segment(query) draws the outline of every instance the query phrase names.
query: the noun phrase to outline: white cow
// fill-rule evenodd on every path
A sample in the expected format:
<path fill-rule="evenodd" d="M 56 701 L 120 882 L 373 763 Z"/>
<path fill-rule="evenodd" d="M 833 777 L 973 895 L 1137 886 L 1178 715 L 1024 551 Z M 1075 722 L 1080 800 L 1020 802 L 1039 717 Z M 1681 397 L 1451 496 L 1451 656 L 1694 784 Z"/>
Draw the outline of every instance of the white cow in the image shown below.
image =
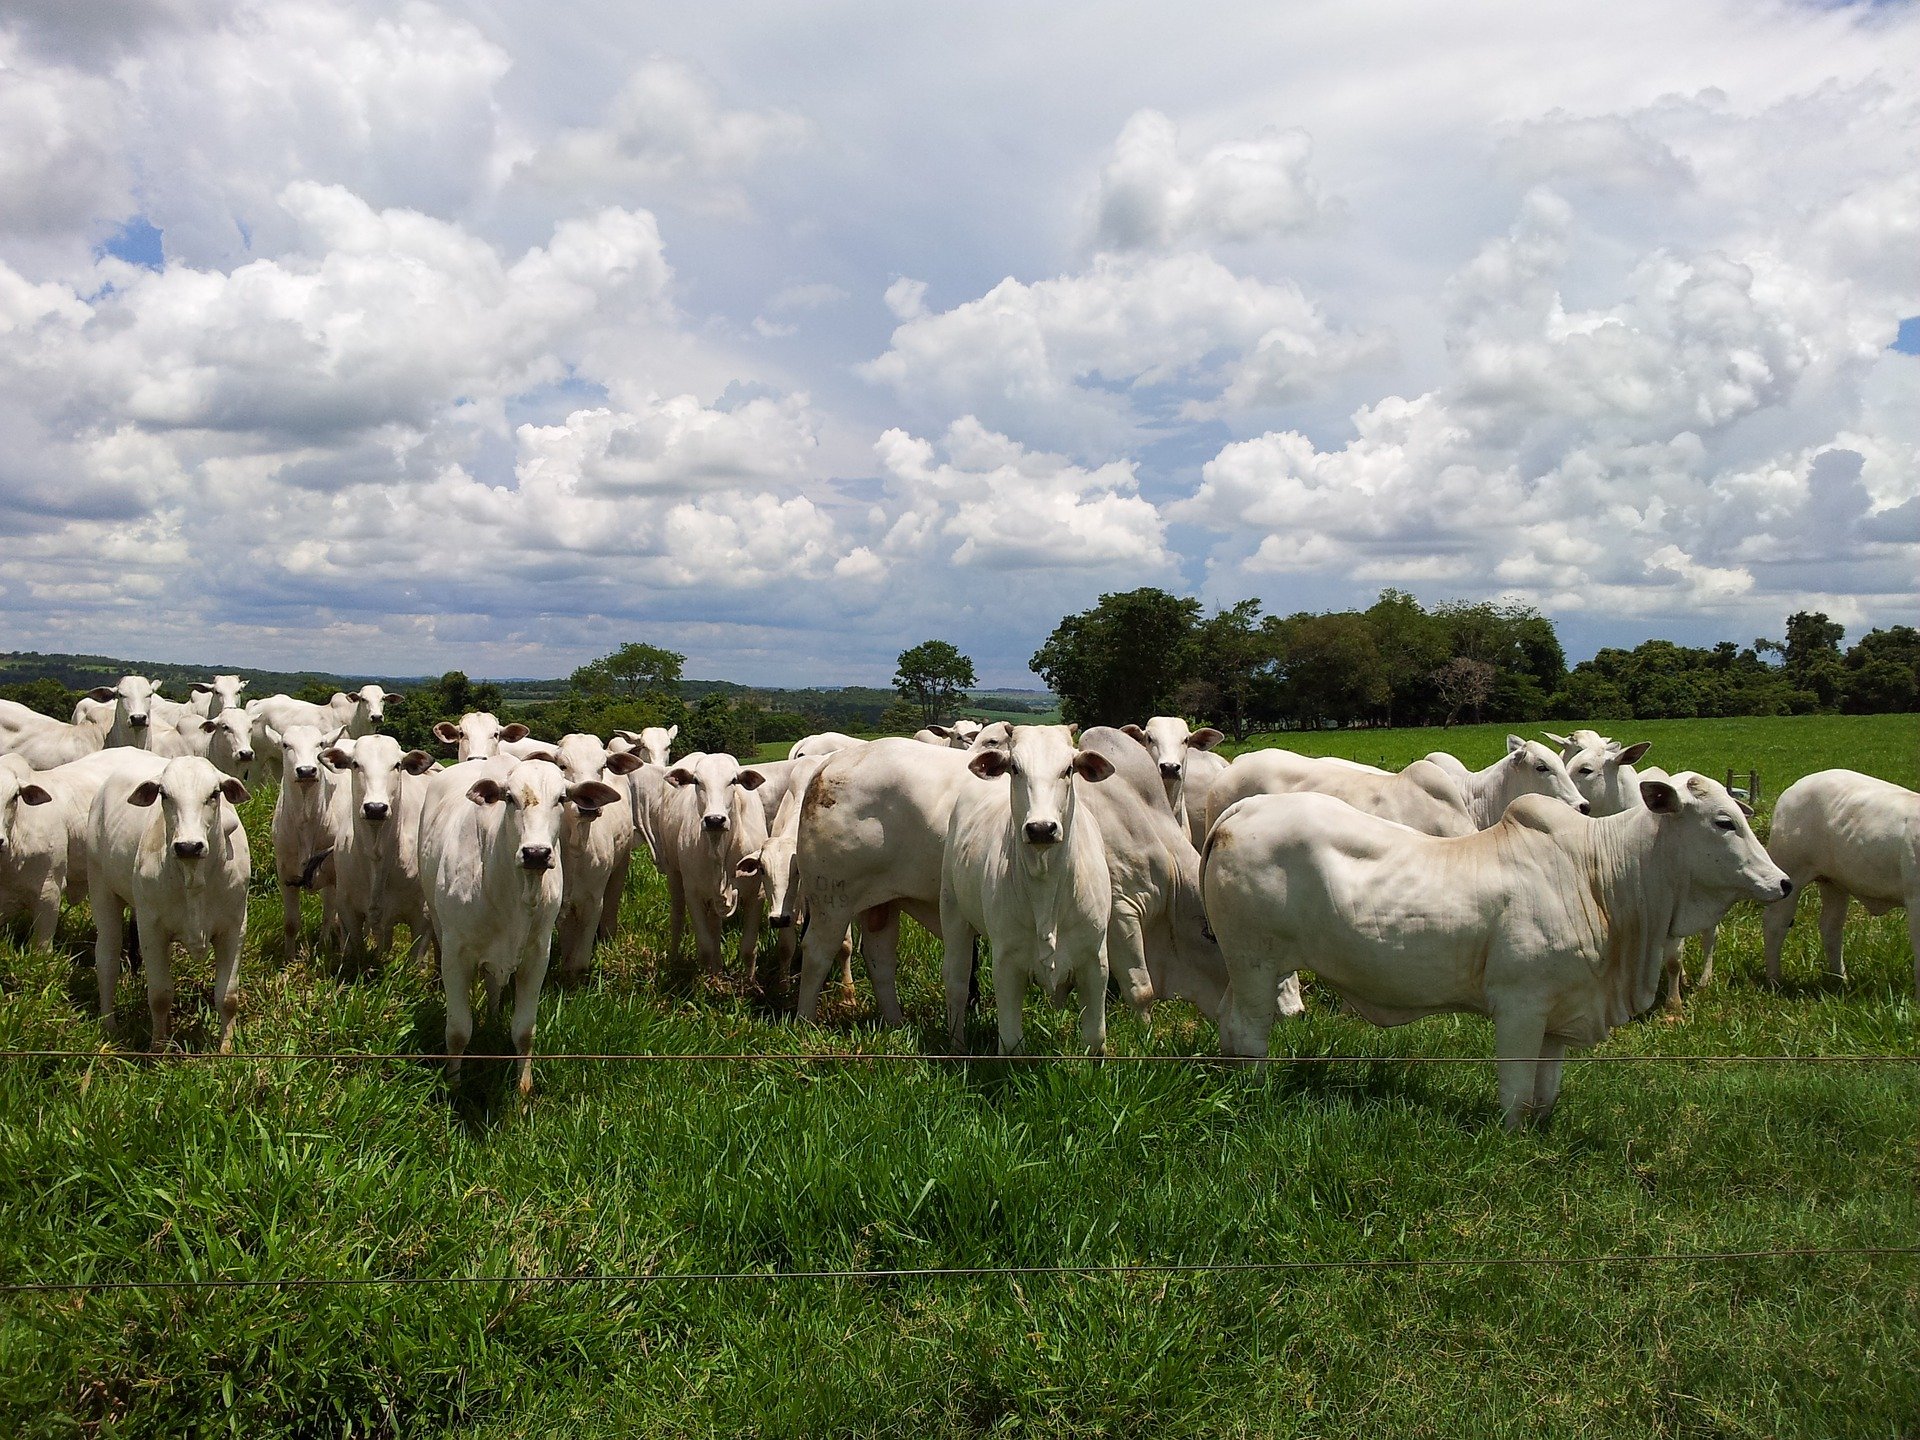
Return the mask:
<path fill-rule="evenodd" d="M 1454 777 L 1431 761 L 1417 760 L 1398 773 L 1372 770 L 1341 761 L 1300 755 L 1283 749 L 1266 749 L 1239 755 L 1213 785 L 1208 798 L 1208 831 L 1235 802 L 1253 795 L 1314 792 L 1331 795 L 1364 812 L 1437 837 L 1472 834 L 1478 828 Z"/>
<path fill-rule="evenodd" d="M 418 958 L 428 934 L 418 852 L 419 827 L 433 756 L 419 749 L 404 751 L 392 736 L 372 734 L 338 739 L 320 754 L 321 762 L 335 774 L 327 795 L 327 831 L 333 870 L 331 912 L 344 956 L 357 961 L 366 957 L 368 944 L 376 960 L 389 954 L 395 923 L 406 922 L 413 936 L 408 959 Z"/>
<path fill-rule="evenodd" d="M 387 701 L 403 698 L 398 692 L 388 692 L 378 685 L 369 683 L 353 693 L 335 692 L 326 704 L 317 704 L 278 694 L 247 702 L 246 709 L 259 721 L 264 721 L 276 735 L 297 724 L 309 725 L 326 733 L 344 728 L 349 739 L 375 732 L 384 717 L 384 706 Z"/>
<path fill-rule="evenodd" d="M 240 697 L 248 682 L 242 677 L 232 674 L 220 674 L 205 682 L 195 682 L 192 686 L 188 703 L 196 713 L 208 718 L 217 716 L 226 710 L 240 708 L 243 703 Z"/>
<path fill-rule="evenodd" d="M 1478 771 L 1471 771 L 1456 757 L 1446 752 L 1430 752 L 1424 759 L 1448 772 L 1454 778 L 1477 829 L 1487 829 L 1499 821 L 1513 800 L 1524 794 L 1540 794 L 1559 800 L 1584 814 L 1590 813 L 1590 805 L 1572 781 L 1560 756 L 1543 744 L 1510 734 L 1507 738 L 1507 756 Z"/>
<path fill-rule="evenodd" d="M 721 956 L 722 934 L 727 916 L 738 912 L 742 921 L 738 963 L 742 981 L 752 982 L 757 951 L 761 884 L 757 866 L 747 867 L 742 863 L 761 852 L 767 832 L 765 811 L 754 792 L 764 781 L 757 769 L 741 767 L 731 755 L 705 753 L 684 758 L 666 772 L 662 848 L 670 899 L 669 962 L 679 964 L 685 925 L 690 913 L 699 958 L 705 973 L 716 978 L 724 974 Z"/>
<path fill-rule="evenodd" d="M 150 749 L 155 698 L 153 684 L 140 676 L 125 676 L 113 687 L 97 687 L 84 696 L 75 712 L 86 706 L 85 718 L 69 725 L 27 710 L 34 719 L 9 711 L 16 738 L 6 746 L 36 770 L 51 769 L 108 747 Z"/>
<path fill-rule="evenodd" d="M 1069 985 L 1078 992 L 1082 1040 L 1091 1055 L 1104 1054 L 1111 880 L 1098 821 L 1080 800 L 1076 779 L 1095 784 L 1113 775 L 1113 765 L 1099 752 L 1078 750 L 1073 726 L 1014 726 L 1006 745 L 973 753 L 967 768 L 981 783 L 962 786 L 952 808 L 943 855 L 940 912 L 949 1041 L 957 1050 L 963 1044 L 975 938 L 984 935 L 990 943 L 1000 1052 L 1016 1053 L 1022 1044 L 1024 994 L 1031 981 L 1061 1005 Z"/>
<path fill-rule="evenodd" d="M 456 747 L 458 762 L 491 758 L 497 754 L 502 743 L 523 740 L 529 732 L 526 726 L 517 722 L 503 725 L 491 712 L 468 712 L 456 723 L 443 720 L 434 724 L 433 733 L 441 742 Z"/>
<path fill-rule="evenodd" d="M 152 727 L 150 748 L 155 754 L 168 758 L 186 755 L 196 755 L 210 760 L 223 772 L 251 786 L 255 780 L 254 719 L 244 708 L 232 707 L 211 718 L 189 713 L 178 726 L 156 722 Z"/>
<path fill-rule="evenodd" d="M 329 891 L 334 882 L 332 840 L 328 824 L 329 792 L 336 778 L 321 762 L 322 752 L 345 738 L 341 730 L 328 735 L 311 726 L 296 724 L 280 735 L 282 785 L 277 794 L 271 822 L 275 872 L 282 901 L 285 952 L 289 962 L 295 957 L 301 923 L 300 895 L 303 890 Z M 326 906 L 331 924 L 331 900 Z"/>
<path fill-rule="evenodd" d="M 208 760 L 190 756 L 168 759 L 157 776 L 134 783 L 124 770 L 106 781 L 95 798 L 89 820 L 88 890 L 97 931 L 96 957 L 101 1021 L 111 1031 L 124 937 L 125 909 L 132 908 L 146 974 L 153 1050 L 163 1050 L 169 1038 L 174 990 L 170 952 L 176 943 L 195 955 L 212 948 L 215 962 L 214 1003 L 221 1016 L 220 1050 L 229 1052 L 239 999 L 235 982 L 245 927 L 250 860 L 247 836 L 234 809 L 250 797 L 243 783 L 218 771 Z"/>
<path fill-rule="evenodd" d="M 1651 741 L 1625 745 L 1588 729 L 1577 730 L 1567 737 L 1543 731 L 1558 748 L 1573 783 L 1590 805 L 1592 816 L 1601 817 L 1637 808 L 1642 804 L 1635 765 L 1651 749 Z"/>
<path fill-rule="evenodd" d="M 966 719 L 960 719 L 947 726 L 939 725 L 930 725 L 916 732 L 913 738 L 924 743 L 961 750 L 972 749 L 983 728 L 982 722 Z"/>
<path fill-rule="evenodd" d="M 1212 785 L 1226 768 L 1227 762 L 1209 752 L 1226 738 L 1223 732 L 1208 726 L 1194 732 L 1181 717 L 1155 716 L 1143 726 L 1131 724 L 1123 727 L 1124 732 L 1146 747 L 1158 767 L 1168 800 L 1178 821 L 1187 828 L 1196 847 L 1203 842 L 1207 801 Z"/>
<path fill-rule="evenodd" d="M 1843 937 L 1847 900 L 1857 898 L 1871 916 L 1904 906 L 1915 959 L 1915 995 L 1920 998 L 1920 794 L 1887 781 L 1845 769 L 1830 769 L 1807 776 L 1787 787 L 1775 805 L 1768 847 L 1773 858 L 1794 881 L 1794 895 L 1770 904 L 1762 918 L 1768 978 L 1779 982 L 1783 941 L 1796 913 L 1798 894 L 1810 883 L 1817 884 L 1821 898 L 1820 929 L 1827 971 L 1845 980 Z"/>
<path fill-rule="evenodd" d="M 799 818 L 806 788 L 832 751 L 792 762 L 794 769 L 758 854 L 744 858 L 736 868 L 741 873 L 760 875 L 768 925 L 777 932 L 777 972 L 784 987 L 789 978 L 797 945 L 797 927 L 805 922 L 806 914 L 800 891 L 797 857 Z M 851 946 L 843 934 L 841 950 L 843 989 L 849 1001 L 852 997 Z"/>
<path fill-rule="evenodd" d="M 69 837 L 53 792 L 23 760 L 13 755 L 0 755 L 0 922 L 25 914 L 29 922 L 29 944 L 36 948 L 50 947 L 57 927 L 61 903 L 69 889 Z"/>
<path fill-rule="evenodd" d="M 789 752 L 789 758 L 796 760 L 824 756 L 842 749 L 857 747 L 866 744 L 866 740 L 840 732 L 828 731 L 808 736 L 794 743 Z"/>
<path fill-rule="evenodd" d="M 602 807 L 619 801 L 619 793 L 598 781 L 569 785 L 558 766 L 545 760 L 518 761 L 497 758 L 464 762 L 432 775 L 420 824 L 420 871 L 447 1004 L 445 1041 L 450 1079 L 457 1077 L 473 1026 L 471 992 L 476 972 L 485 976 L 489 1004 L 497 1009 L 510 980 L 516 989 L 510 1031 L 520 1060 L 519 1089 L 523 1096 L 532 1089 L 531 1060 L 538 996 L 546 971 L 564 886 L 559 862 L 564 801 Z"/>
<path fill-rule="evenodd" d="M 618 793 L 618 801 L 601 807 L 568 799 L 561 831 L 563 902 L 556 928 L 561 977 L 576 980 L 587 975 L 596 938 L 610 941 L 617 932 L 618 915 L 636 836 L 633 803 L 625 778 L 645 764 L 636 752 L 611 753 L 595 735 L 575 733 L 564 736 L 557 748 L 559 765 L 569 782 L 598 781 Z"/>
<path fill-rule="evenodd" d="M 1793 884 L 1761 847 L 1731 796 L 1711 778 L 1685 773 L 1643 785 L 1646 808 L 1599 820 L 1580 819 L 1558 802 L 1522 796 L 1494 828 L 1459 838 L 1434 838 L 1357 811 L 1327 795 L 1250 797 L 1224 814 L 1209 836 L 1202 877 L 1207 911 L 1226 957 L 1231 982 L 1220 1024 L 1223 1054 L 1266 1055 L 1277 978 L 1295 967 L 1310 968 L 1368 1021 L 1393 1026 L 1438 1013 L 1480 1013 L 1494 1019 L 1501 1104 L 1509 1128 L 1544 1121 L 1556 1100 L 1565 1048 L 1596 1044 L 1654 1003 L 1667 941 L 1712 926 L 1738 899 L 1778 898 Z"/>
<path fill-rule="evenodd" d="M 669 727 L 646 727 L 638 731 L 616 729 L 614 736 L 623 746 L 637 752 L 644 763 L 665 767 L 671 763 L 671 747 L 680 729 L 677 724 Z M 613 749 L 613 743 L 609 741 L 609 749 Z"/>
<path fill-rule="evenodd" d="M 0 699 L 0 753 L 11 753 L 28 737 L 57 731 L 68 725 L 56 717 L 48 716 L 14 700 Z M 104 722 L 100 728 L 104 744 Z"/>

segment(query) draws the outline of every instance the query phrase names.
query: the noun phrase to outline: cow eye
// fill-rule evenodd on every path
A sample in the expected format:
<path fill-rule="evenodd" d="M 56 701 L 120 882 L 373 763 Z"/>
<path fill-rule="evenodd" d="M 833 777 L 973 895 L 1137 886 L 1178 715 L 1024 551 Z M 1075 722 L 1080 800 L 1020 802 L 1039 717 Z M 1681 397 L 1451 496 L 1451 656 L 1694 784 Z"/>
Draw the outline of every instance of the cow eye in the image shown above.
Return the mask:
<path fill-rule="evenodd" d="M 1582 767 L 1578 773 L 1584 776 L 1589 776 L 1594 772 L 1591 766 L 1585 766 L 1587 767 Z"/>
<path fill-rule="evenodd" d="M 1548 767 L 1543 764 L 1535 766 L 1536 771 L 1543 774 L 1548 773 Z"/>
<path fill-rule="evenodd" d="M 1716 828 L 1725 831 L 1733 831 L 1737 829 L 1735 821 L 1727 817 L 1721 817 L 1715 821 Z"/>

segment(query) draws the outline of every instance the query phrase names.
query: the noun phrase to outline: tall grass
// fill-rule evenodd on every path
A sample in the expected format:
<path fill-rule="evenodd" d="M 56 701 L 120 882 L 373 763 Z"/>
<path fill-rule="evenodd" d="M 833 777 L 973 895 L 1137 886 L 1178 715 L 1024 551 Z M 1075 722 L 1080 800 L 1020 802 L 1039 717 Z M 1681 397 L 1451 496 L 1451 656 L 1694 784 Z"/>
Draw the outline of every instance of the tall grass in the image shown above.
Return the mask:
<path fill-rule="evenodd" d="M 1489 1054 L 1490 1027 L 1462 1017 L 1376 1031 L 1313 993 L 1308 1016 L 1276 1033 L 1277 1054 L 1367 1056 L 1348 1063 L 1225 1070 L 1213 1064 L 1009 1066 L 539 1062 L 532 1102 L 515 1100 L 504 1062 L 480 1063 L 451 1095 L 430 1061 L 0 1060 L 0 1281 L 644 1273 L 1677 1252 L 1912 1244 L 1920 1233 L 1920 1065 L 1575 1065 L 1552 1129 L 1516 1137 L 1499 1129 L 1491 1065 L 1399 1064 L 1405 1056 Z M 1649 1266 L 1071 1277 L 90 1293 L 0 1297 L 0 1434 L 317 1435 L 947 1434 L 1234 1435 L 1908 1435 L 1920 1427 L 1920 1260 L 1858 1258 Z M 583 987 L 542 997 L 539 1051 L 662 1052 L 944 1048 L 933 948 L 916 936 L 902 970 L 909 1029 L 878 1031 L 866 992 L 813 1029 L 777 1023 L 750 996 L 698 987 L 663 965 L 664 893 L 646 873 L 627 894 L 624 932 Z M 1599 1054 L 1919 1054 L 1903 917 L 1854 918 L 1846 987 L 1820 978 L 1810 924 L 1793 933 L 1782 990 L 1761 981 L 1756 915 L 1738 911 L 1725 929 L 1718 980 L 1685 1009 L 1624 1028 Z M 435 1051 L 444 1017 L 432 977 L 396 958 L 361 975 L 279 956 L 276 900 L 257 881 L 239 1043 L 244 1050 Z M 53 955 L 1 950 L 0 1048 L 97 1048 L 87 923 L 68 916 Z M 1708 770 L 1770 744 L 1762 769 L 1890 762 L 1902 742 L 1880 721 L 1700 722 L 1656 739 L 1658 760 Z M 1206 1055 L 1216 1038 L 1194 1011 L 1172 1005 L 1113 1024 L 1115 1054 Z M 181 987 L 189 1045 L 205 1047 L 209 978 L 201 967 Z M 1073 1016 L 1032 1006 L 1034 1048 L 1070 1054 Z M 137 979 L 124 987 L 119 1018 L 138 1040 L 144 1009 Z M 498 1021 L 479 1040 L 506 1049 Z"/>

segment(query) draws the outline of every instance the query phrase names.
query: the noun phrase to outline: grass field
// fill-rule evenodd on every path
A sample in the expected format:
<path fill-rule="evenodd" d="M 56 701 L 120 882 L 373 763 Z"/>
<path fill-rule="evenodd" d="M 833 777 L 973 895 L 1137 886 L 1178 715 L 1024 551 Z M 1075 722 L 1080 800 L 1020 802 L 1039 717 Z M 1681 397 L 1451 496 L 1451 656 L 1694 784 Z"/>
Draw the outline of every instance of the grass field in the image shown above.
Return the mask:
<path fill-rule="evenodd" d="M 0 1281 L 563 1275 L 1664 1253 L 1912 1245 L 1920 1235 L 1920 1065 L 1572 1065 L 1552 1128 L 1512 1137 L 1498 1127 L 1491 1064 L 1405 1064 L 1407 1057 L 1489 1054 L 1490 1026 L 1464 1017 L 1375 1031 L 1310 992 L 1310 1015 L 1275 1032 L 1275 1053 L 1367 1058 L 1234 1072 L 1206 1063 L 1009 1066 L 544 1062 L 530 1105 L 512 1098 L 503 1062 L 478 1063 L 451 1097 L 429 1061 L 0 1060 Z M 0 1294 L 0 1433 L 11 1435 L 1224 1435 L 1909 1436 L 1920 1433 L 1920 1257 L 1605 1266 L 1078 1276 Z M 639 1052 L 937 1051 L 945 1047 L 931 947 L 919 936 L 901 973 L 910 1029 L 877 1031 L 865 987 L 814 1029 L 775 1024 L 749 999 L 662 973 L 663 888 L 647 873 L 628 892 L 625 933 L 583 988 L 542 997 L 539 1050 Z M 1598 1054 L 1920 1054 L 1903 916 L 1854 916 L 1845 989 L 1821 977 L 1810 921 L 1794 930 L 1782 989 L 1761 981 L 1757 913 L 1741 909 L 1724 927 L 1719 978 L 1686 1006 L 1620 1030 Z M 278 957 L 277 900 L 257 884 L 241 1021 L 240 1049 L 423 1053 L 442 1042 L 438 986 L 400 959 L 351 978 Z M 1669 768 L 1762 770 L 1769 797 L 1797 774 L 1839 763 L 1916 783 L 1912 717 L 1620 725 Z M 55 955 L 0 950 L 0 1048 L 98 1048 L 88 930 L 83 913 L 64 922 Z M 1278 737 L 1296 746 L 1396 764 L 1443 743 L 1477 764 L 1500 752 L 1504 728 Z M 1185 1005 L 1113 1024 L 1115 1055 L 1204 1056 L 1216 1037 Z M 1035 1050 L 1071 1053 L 1071 1016 L 1028 1006 Z M 182 983 L 190 1048 L 207 1045 L 205 966 Z M 137 1041 L 145 1009 L 138 980 L 123 985 L 119 1017 Z"/>

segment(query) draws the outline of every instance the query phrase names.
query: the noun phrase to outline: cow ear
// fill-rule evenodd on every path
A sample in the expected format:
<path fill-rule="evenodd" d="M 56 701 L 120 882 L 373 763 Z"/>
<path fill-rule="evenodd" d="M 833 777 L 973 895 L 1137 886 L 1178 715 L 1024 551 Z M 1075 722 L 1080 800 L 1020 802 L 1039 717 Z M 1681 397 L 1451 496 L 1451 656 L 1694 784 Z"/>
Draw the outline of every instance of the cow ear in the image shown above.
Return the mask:
<path fill-rule="evenodd" d="M 640 768 L 645 763 L 636 751 L 628 751 L 609 753 L 605 767 L 616 774 L 628 774 Z"/>
<path fill-rule="evenodd" d="M 1570 743 L 1567 737 L 1551 732 L 1542 732 L 1551 743 L 1563 750 L 1568 749 Z"/>
<path fill-rule="evenodd" d="M 1212 727 L 1205 727 L 1191 734 L 1188 740 L 1189 745 L 1205 750 L 1211 750 L 1226 738 L 1224 733 Z"/>
<path fill-rule="evenodd" d="M 766 783 L 768 777 L 762 772 L 755 769 L 748 768 L 741 770 L 736 778 L 736 782 L 741 788 L 751 791 L 756 790 Z"/>
<path fill-rule="evenodd" d="M 195 694 L 205 694 L 212 693 L 213 686 L 205 682 L 196 682 L 190 686 L 190 693 Z"/>
<path fill-rule="evenodd" d="M 1081 750 L 1077 753 L 1072 764 L 1072 771 L 1091 783 L 1105 780 L 1114 773 L 1114 765 L 1103 755 L 1094 751 Z"/>
<path fill-rule="evenodd" d="M 1507 737 L 1507 750 L 1510 755 L 1517 755 L 1524 750 L 1527 743 L 1522 737 L 1510 733 Z"/>
<path fill-rule="evenodd" d="M 204 733 L 212 733 L 220 728 L 220 722 L 215 719 L 204 719 L 200 721 L 200 727 Z"/>
<path fill-rule="evenodd" d="M 1645 741 L 1636 743 L 1617 752 L 1617 763 L 1628 764 L 1634 764 L 1650 750 L 1652 741 Z"/>
<path fill-rule="evenodd" d="M 738 861 L 735 867 L 734 873 L 737 878 L 750 878 L 759 876 L 762 872 L 762 863 L 757 855 L 749 855 Z"/>
<path fill-rule="evenodd" d="M 400 762 L 401 768 L 409 774 L 417 776 L 428 772 L 435 763 L 434 757 L 422 749 L 414 749 L 407 752 Z"/>
<path fill-rule="evenodd" d="M 1066 727 L 1070 739 L 1077 743 L 1080 732 L 1080 727 L 1078 723 L 1069 723 Z"/>
<path fill-rule="evenodd" d="M 1746 801 L 1735 797 L 1734 802 L 1744 816 L 1751 819 L 1756 813 L 1753 807 Z"/>
<path fill-rule="evenodd" d="M 31 806 L 45 805 L 52 800 L 52 795 L 37 783 L 30 783 L 20 787 L 18 793 L 22 801 Z"/>
<path fill-rule="evenodd" d="M 977 777 L 988 779 L 996 778 L 1006 773 L 1010 767 L 1010 759 L 1004 751 L 996 749 L 986 749 L 978 752 L 969 760 L 967 768 Z"/>
<path fill-rule="evenodd" d="M 405 701 L 406 697 L 404 692 L 383 691 L 383 701 Z"/>
<path fill-rule="evenodd" d="M 612 736 L 624 740 L 630 744 L 638 744 L 641 738 L 638 733 L 627 729 L 615 728 L 612 732 Z"/>
<path fill-rule="evenodd" d="M 244 804 L 252 797 L 249 790 L 239 779 L 230 777 L 223 781 L 220 788 L 221 792 L 230 803 L 236 806 Z"/>
<path fill-rule="evenodd" d="M 446 744 L 457 745 L 461 737 L 458 727 L 451 722 L 443 720 L 434 724 L 432 732 L 437 739 Z"/>
<path fill-rule="evenodd" d="M 952 733 L 949 727 L 937 724 L 930 724 L 925 727 L 928 732 L 943 739 L 950 739 Z"/>
<path fill-rule="evenodd" d="M 516 742 L 526 738 L 531 733 L 527 726 L 518 722 L 514 722 L 503 727 L 500 733 L 499 739 L 504 742 Z"/>
<path fill-rule="evenodd" d="M 676 738 L 679 732 L 679 726 L 676 724 L 667 728 L 665 732 L 667 741 L 670 743 Z"/>
<path fill-rule="evenodd" d="M 155 780 L 148 780 L 137 786 L 128 796 L 128 803 L 136 807 L 145 808 L 151 806 L 161 795 L 161 785 Z"/>
<path fill-rule="evenodd" d="M 236 692 L 246 689 L 249 682 L 244 678 L 240 678 L 234 688 Z"/>
<path fill-rule="evenodd" d="M 100 703 L 107 703 L 117 699 L 118 692 L 111 687 L 97 686 L 87 692 L 87 698 Z"/>
<path fill-rule="evenodd" d="M 1640 791 L 1643 802 L 1648 810 L 1657 814 L 1676 814 L 1682 809 L 1683 803 L 1678 789 L 1667 781 L 1650 779 L 1640 782 Z"/>
<path fill-rule="evenodd" d="M 1149 743 L 1149 738 L 1144 728 L 1136 723 L 1129 723 L 1121 727 L 1122 732 L 1144 746 Z"/>
<path fill-rule="evenodd" d="M 467 791 L 467 798 L 476 805 L 490 805 L 502 800 L 506 790 L 496 781 L 490 778 L 483 778 L 475 782 Z"/>
<path fill-rule="evenodd" d="M 522 757 L 522 763 L 528 762 L 545 763 L 564 769 L 562 763 L 557 754 L 543 750 Z"/>
<path fill-rule="evenodd" d="M 676 766 L 667 771 L 665 778 L 667 783 L 677 787 L 681 787 L 695 783 L 697 779 L 695 773 L 682 766 Z"/>
<path fill-rule="evenodd" d="M 568 788 L 567 795 L 584 813 L 596 813 L 610 805 L 616 804 L 625 798 L 620 791 L 598 780 L 589 780 L 576 783 Z"/>
<path fill-rule="evenodd" d="M 353 761 L 351 749 L 335 744 L 323 750 L 319 758 L 328 768 L 336 771 L 351 768 Z"/>

